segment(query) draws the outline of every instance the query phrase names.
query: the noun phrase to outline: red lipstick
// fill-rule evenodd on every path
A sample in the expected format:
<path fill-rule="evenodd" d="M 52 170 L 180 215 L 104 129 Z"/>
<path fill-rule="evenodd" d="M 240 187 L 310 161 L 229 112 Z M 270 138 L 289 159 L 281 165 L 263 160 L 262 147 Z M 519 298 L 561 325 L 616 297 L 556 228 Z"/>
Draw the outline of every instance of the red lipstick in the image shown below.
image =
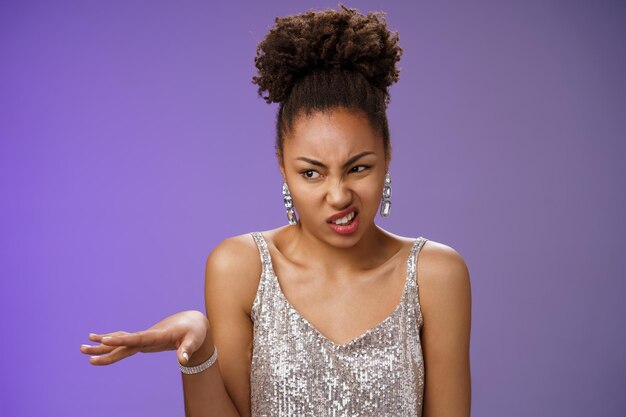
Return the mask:
<path fill-rule="evenodd" d="M 359 223 L 359 218 L 358 213 L 354 207 L 350 208 L 332 216 L 327 219 L 330 228 L 337 233 L 343 235 L 348 235 L 354 233 L 358 229 Z M 343 217 L 354 212 L 354 216 L 350 223 L 342 225 L 334 223 L 332 222 Z"/>
<path fill-rule="evenodd" d="M 345 216 L 352 212 L 355 212 L 355 216 L 358 213 L 354 207 L 351 207 L 347 209 L 328 218 L 327 217 L 327 222 L 332 222 Z"/>

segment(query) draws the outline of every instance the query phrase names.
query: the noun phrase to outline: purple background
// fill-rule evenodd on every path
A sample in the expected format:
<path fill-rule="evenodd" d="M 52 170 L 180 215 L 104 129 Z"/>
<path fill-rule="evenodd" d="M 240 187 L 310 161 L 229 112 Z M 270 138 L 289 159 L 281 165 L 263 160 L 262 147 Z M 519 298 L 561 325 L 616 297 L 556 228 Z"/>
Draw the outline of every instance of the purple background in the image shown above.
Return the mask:
<path fill-rule="evenodd" d="M 92 367 L 78 349 L 89 331 L 140 330 L 172 312 L 203 308 L 203 274 L 206 255 L 220 240 L 233 235 L 285 225 L 280 192 L 280 178 L 273 152 L 275 107 L 264 104 L 251 83 L 256 46 L 277 16 L 338 5 L 334 1 L 184 2 L 4 1 L 0 6 L 0 228 L 1 304 L 0 413 L 4 416 L 77 415 L 106 416 L 182 416 L 182 390 L 173 352 L 138 356 L 110 367 Z M 473 320 L 471 348 L 474 416 L 555 416 L 624 415 L 626 382 L 624 282 L 626 86 L 626 5 L 619 1 L 540 1 L 453 2 L 357 1 L 346 3 L 363 11 L 386 10 L 390 27 L 399 31 L 404 52 L 400 83 L 393 87 L 389 113 L 393 145 L 393 214 L 379 224 L 400 235 L 427 237 L 454 247 L 466 258 L 473 280 Z"/>

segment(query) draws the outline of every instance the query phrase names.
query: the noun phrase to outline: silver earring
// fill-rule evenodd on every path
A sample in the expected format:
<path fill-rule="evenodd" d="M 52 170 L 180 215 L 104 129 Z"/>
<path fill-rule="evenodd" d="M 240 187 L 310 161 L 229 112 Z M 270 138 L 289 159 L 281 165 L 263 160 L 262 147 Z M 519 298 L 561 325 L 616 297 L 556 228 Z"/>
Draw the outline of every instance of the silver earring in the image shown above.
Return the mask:
<path fill-rule="evenodd" d="M 284 204 L 286 211 L 287 217 L 290 225 L 294 225 L 297 224 L 297 219 L 294 208 L 293 203 L 287 183 L 283 181 L 282 190 Z"/>
<path fill-rule="evenodd" d="M 388 171 L 385 176 L 384 185 L 382 195 L 382 200 L 380 209 L 380 213 L 382 217 L 388 217 L 390 213 L 391 203 L 390 199 L 392 194 L 391 181 L 391 177 Z"/>

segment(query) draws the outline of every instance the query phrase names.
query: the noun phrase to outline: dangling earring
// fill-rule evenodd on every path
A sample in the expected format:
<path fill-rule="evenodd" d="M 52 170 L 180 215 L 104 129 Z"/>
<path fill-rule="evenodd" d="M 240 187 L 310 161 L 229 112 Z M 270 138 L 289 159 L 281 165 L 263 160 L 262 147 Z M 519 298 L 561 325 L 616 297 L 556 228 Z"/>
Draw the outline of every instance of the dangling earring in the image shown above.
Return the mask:
<path fill-rule="evenodd" d="M 390 213 L 391 203 L 390 199 L 392 194 L 391 181 L 391 177 L 388 171 L 385 176 L 384 185 L 382 195 L 382 200 L 380 209 L 380 213 L 382 217 L 388 217 Z"/>
<path fill-rule="evenodd" d="M 293 203 L 287 183 L 283 181 L 282 190 L 284 204 L 286 211 L 287 217 L 290 225 L 294 225 L 297 224 L 297 219 L 294 208 Z"/>

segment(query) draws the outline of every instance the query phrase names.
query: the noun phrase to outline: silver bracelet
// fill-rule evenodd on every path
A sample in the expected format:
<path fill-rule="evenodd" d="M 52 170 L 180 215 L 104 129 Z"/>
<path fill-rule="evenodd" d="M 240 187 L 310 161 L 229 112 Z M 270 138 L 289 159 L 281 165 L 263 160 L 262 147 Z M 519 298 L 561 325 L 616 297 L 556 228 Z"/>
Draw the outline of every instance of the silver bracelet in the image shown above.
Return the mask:
<path fill-rule="evenodd" d="M 194 374 L 199 373 L 207 369 L 213 365 L 217 359 L 217 349 L 218 348 L 214 347 L 214 351 L 212 355 L 204 362 L 196 366 L 188 367 L 184 366 L 178 362 L 178 366 L 182 373 L 187 374 Z"/>

